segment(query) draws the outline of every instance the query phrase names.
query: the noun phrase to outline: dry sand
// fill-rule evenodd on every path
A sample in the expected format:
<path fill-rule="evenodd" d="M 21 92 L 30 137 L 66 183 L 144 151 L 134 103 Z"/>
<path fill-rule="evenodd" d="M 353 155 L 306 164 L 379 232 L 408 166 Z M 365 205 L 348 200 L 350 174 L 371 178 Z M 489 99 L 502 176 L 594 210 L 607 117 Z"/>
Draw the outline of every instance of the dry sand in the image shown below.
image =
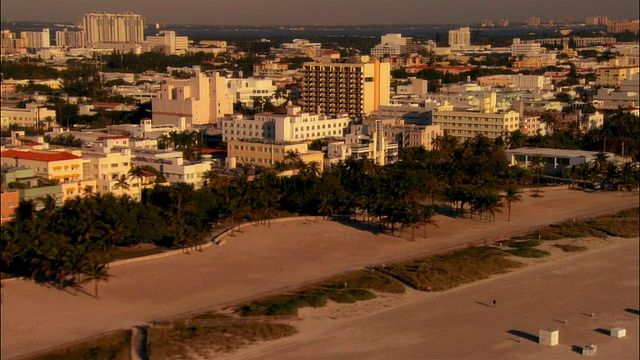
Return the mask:
<path fill-rule="evenodd" d="M 303 321 L 291 323 L 299 329 L 299 333 L 289 338 L 254 345 L 229 355 L 212 354 L 211 358 L 228 360 L 245 359 L 547 359 L 576 359 L 583 356 L 575 350 L 587 344 L 597 344 L 597 359 L 638 359 L 638 315 L 625 309 L 639 310 L 638 284 L 638 239 L 614 238 L 605 242 L 600 239 L 570 240 L 564 241 L 589 246 L 588 252 L 566 254 L 555 248 L 551 257 L 533 262 L 524 269 L 441 293 L 428 293 L 412 291 L 405 295 L 383 295 L 375 300 L 348 305 L 331 303 L 323 308 L 301 310 L 299 314 Z M 559 345 L 551 347 L 537 343 L 538 330 L 551 327 L 559 330 Z M 613 327 L 624 327 L 628 333 L 625 338 L 615 339 L 605 332 Z M 490 305 L 494 297 L 498 302 L 495 308 Z"/>
<path fill-rule="evenodd" d="M 638 198 L 610 192 L 552 191 L 539 198 L 523 196 L 524 202 L 513 205 L 511 222 L 507 222 L 505 213 L 492 222 L 436 216 L 439 228 L 427 227 L 428 238 L 415 241 L 370 232 L 334 222 L 320 220 L 275 224 L 268 228 L 264 226 L 246 227 L 243 233 L 227 238 L 224 246 L 207 248 L 203 251 L 111 267 L 109 282 L 100 284 L 100 300 L 85 293 L 74 294 L 21 280 L 4 283 L 2 311 L 2 359 L 9 359 L 98 334 L 188 312 L 234 304 L 241 300 L 267 293 L 281 292 L 303 283 L 369 265 L 439 250 L 485 238 L 557 222 L 567 219 L 638 204 Z M 495 296 L 508 299 L 508 288 Z M 403 349 L 403 341 L 391 346 Z M 556 298 L 550 297 L 548 306 L 552 306 Z M 92 284 L 86 290 L 92 292 Z"/>

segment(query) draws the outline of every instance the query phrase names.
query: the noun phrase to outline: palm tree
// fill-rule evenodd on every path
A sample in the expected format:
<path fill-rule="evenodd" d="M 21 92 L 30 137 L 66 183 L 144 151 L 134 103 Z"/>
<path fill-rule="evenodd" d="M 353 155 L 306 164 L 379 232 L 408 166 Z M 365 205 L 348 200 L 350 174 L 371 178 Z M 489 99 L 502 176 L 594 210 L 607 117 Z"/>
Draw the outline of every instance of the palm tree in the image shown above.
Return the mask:
<path fill-rule="evenodd" d="M 94 260 L 87 263 L 82 269 L 82 273 L 84 276 L 84 281 L 94 281 L 94 289 L 95 297 L 97 298 L 99 297 L 98 288 L 98 283 L 101 281 L 108 281 L 109 275 L 105 264 L 102 264 Z"/>
<path fill-rule="evenodd" d="M 113 186 L 114 189 L 120 189 L 121 191 L 121 197 L 124 197 L 124 190 L 129 190 L 130 186 L 130 185 L 127 180 L 129 180 L 127 176 L 123 174 L 117 179 L 115 184 Z"/>
<path fill-rule="evenodd" d="M 506 185 L 508 186 L 504 189 L 505 193 L 502 197 L 505 202 L 506 200 L 508 211 L 508 221 L 510 221 L 510 218 L 511 206 L 513 202 L 518 202 L 522 201 L 522 197 L 518 193 L 518 188 L 513 185 Z"/>
<path fill-rule="evenodd" d="M 519 130 L 516 130 L 508 134 L 508 148 L 511 149 L 521 148 L 525 146 L 527 140 L 527 136 Z"/>
<path fill-rule="evenodd" d="M 535 155 L 531 160 L 531 166 L 533 171 L 536 176 L 536 192 L 535 196 L 539 198 L 539 195 L 540 179 L 544 171 L 544 159 L 545 158 L 540 155 Z"/>
<path fill-rule="evenodd" d="M 540 123 L 544 124 L 546 129 L 549 133 L 553 133 L 555 128 L 557 124 L 557 120 L 553 115 L 549 114 L 545 114 L 541 119 L 540 117 Z"/>

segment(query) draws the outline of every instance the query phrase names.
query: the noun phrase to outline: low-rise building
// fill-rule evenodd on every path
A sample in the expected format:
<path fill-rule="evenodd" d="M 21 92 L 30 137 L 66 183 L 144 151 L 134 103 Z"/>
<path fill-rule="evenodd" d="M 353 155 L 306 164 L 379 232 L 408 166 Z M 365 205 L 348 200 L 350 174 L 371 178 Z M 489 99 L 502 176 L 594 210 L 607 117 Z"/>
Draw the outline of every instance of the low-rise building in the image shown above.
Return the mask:
<path fill-rule="evenodd" d="M 507 161 L 512 165 L 517 165 L 527 169 L 538 164 L 543 167 L 544 174 L 557 177 L 567 177 L 567 169 L 571 166 L 584 164 L 588 163 L 595 158 L 599 152 L 595 151 L 572 150 L 543 148 L 524 148 L 506 150 Z M 606 153 L 608 158 L 614 158 L 614 153 Z"/>
<path fill-rule="evenodd" d="M 246 119 L 240 115 L 227 116 L 222 121 L 222 131 L 223 141 L 246 139 L 261 139 L 279 141 L 298 141 L 313 140 L 328 137 L 341 137 L 345 135 L 351 120 L 346 113 L 335 118 L 327 116 L 322 116 L 301 111 L 301 106 L 287 105 L 287 114 L 263 113 L 256 114 L 253 119 Z"/>
<path fill-rule="evenodd" d="M 287 154 L 291 152 L 297 153 L 301 161 L 306 163 L 315 162 L 321 166 L 323 163 L 323 153 L 319 151 L 308 150 L 308 146 L 306 142 L 290 142 L 266 140 L 259 140 L 230 140 L 227 144 L 228 158 L 235 159 L 236 164 L 253 165 L 267 167 L 271 166 L 276 162 L 283 162 L 287 158 Z"/>

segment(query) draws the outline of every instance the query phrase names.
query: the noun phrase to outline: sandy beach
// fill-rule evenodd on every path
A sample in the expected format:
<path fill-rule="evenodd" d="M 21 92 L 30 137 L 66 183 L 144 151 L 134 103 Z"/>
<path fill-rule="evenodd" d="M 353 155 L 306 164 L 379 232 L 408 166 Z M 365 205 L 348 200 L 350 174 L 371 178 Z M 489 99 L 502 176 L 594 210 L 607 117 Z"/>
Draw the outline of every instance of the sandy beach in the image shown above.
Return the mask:
<path fill-rule="evenodd" d="M 268 293 L 282 292 L 308 282 L 367 266 L 464 245 L 479 239 L 492 238 L 523 229 L 546 225 L 568 219 L 625 207 L 637 206 L 639 198 L 610 192 L 547 191 L 542 198 L 523 197 L 524 202 L 514 204 L 510 222 L 505 214 L 498 214 L 496 221 L 490 222 L 443 216 L 436 216 L 438 227 L 427 226 L 427 238 L 418 238 L 414 241 L 373 232 L 346 224 L 311 218 L 307 221 L 286 222 L 267 226 L 249 226 L 235 236 L 225 238 L 226 245 L 206 248 L 202 251 L 111 267 L 109 282 L 100 284 L 100 298 L 96 299 L 85 292 L 62 291 L 24 280 L 9 281 L 3 284 L 2 325 L 2 359 L 14 358 L 109 331 L 190 312 L 217 308 Z M 445 307 L 429 313 L 444 325 L 436 330 L 444 335 L 417 333 L 403 339 L 438 336 L 441 350 L 434 349 L 429 358 L 435 358 L 450 346 L 456 349 L 462 349 L 458 342 L 466 330 L 465 347 L 489 347 L 470 333 L 478 322 L 493 315 L 478 311 L 510 309 L 505 318 L 516 320 L 529 310 L 530 303 L 518 303 L 526 300 L 552 311 L 564 297 L 565 285 L 558 285 L 559 292 L 544 291 L 543 284 L 524 288 L 546 294 L 537 300 L 530 297 L 507 301 L 523 291 L 517 284 L 501 285 L 493 289 L 481 287 L 474 293 L 458 297 L 449 294 L 461 294 L 468 290 L 454 291 L 441 294 L 408 294 L 407 306 L 423 307 L 421 296 L 452 296 Z M 504 339 L 500 346 L 508 347 L 536 345 L 529 341 L 515 342 L 504 332 L 511 329 L 536 334 L 538 325 L 514 323 L 499 332 Z M 468 322 L 452 309 L 472 309 L 475 300 L 488 301 L 494 296 L 501 300 L 499 309 L 487 309 L 475 303 L 478 312 Z M 387 342 L 364 336 L 356 348 L 365 349 L 370 341 L 377 341 L 369 350 L 383 344 L 401 351 L 410 350 L 405 341 Z M 601 295 L 613 302 L 618 294 L 584 290 L 584 302 Z M 342 330 L 329 331 L 327 336 L 340 337 L 340 331 L 349 331 L 350 325 Z M 387 332 L 391 330 L 369 328 L 360 333 Z M 637 309 L 637 295 L 634 302 L 623 306 Z M 336 357 L 355 355 L 335 352 Z M 629 256 L 630 248 L 624 250 L 621 255 Z M 615 270 L 628 275 L 626 268 Z M 409 322 L 418 317 L 406 315 Z M 637 294 L 637 256 L 635 286 Z M 574 269 L 579 265 L 567 260 Z M 611 267 L 619 262 L 613 257 Z M 576 308 L 577 313 L 588 310 Z M 86 291 L 93 292 L 91 284 Z M 329 352 L 326 358 L 335 358 Z"/>
<path fill-rule="evenodd" d="M 299 329 L 298 334 L 288 338 L 254 345 L 228 355 L 212 354 L 211 358 L 228 360 L 251 359 L 543 359 L 575 359 L 583 357 L 577 350 L 588 344 L 597 344 L 597 359 L 638 359 L 638 315 L 629 310 L 637 311 L 639 306 L 638 283 L 638 239 L 589 239 L 582 241 L 568 240 L 588 247 L 587 252 L 566 254 L 557 249 L 551 258 L 532 261 L 526 268 L 441 293 L 409 292 L 403 295 L 381 294 L 378 299 L 352 304 L 331 304 L 322 308 L 300 310 L 301 321 L 291 323 Z M 559 330 L 559 344 L 553 347 L 537 344 L 539 329 L 552 328 Z M 611 337 L 605 332 L 614 327 L 625 327 L 627 336 L 619 339 Z M 497 306 L 492 306 L 492 299 L 497 299 Z"/>

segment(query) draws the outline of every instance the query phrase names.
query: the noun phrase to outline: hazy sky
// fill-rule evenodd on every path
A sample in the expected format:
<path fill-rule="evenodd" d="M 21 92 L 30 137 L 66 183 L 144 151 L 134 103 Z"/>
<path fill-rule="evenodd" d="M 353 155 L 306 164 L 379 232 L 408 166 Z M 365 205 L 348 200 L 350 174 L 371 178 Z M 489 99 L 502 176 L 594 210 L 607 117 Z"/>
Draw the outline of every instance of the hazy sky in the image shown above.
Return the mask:
<path fill-rule="evenodd" d="M 149 22 L 165 22 L 175 24 L 212 24 L 219 25 L 242 24 L 373 24 L 412 23 L 431 24 L 478 23 L 483 19 L 508 19 L 512 22 L 522 21 L 531 16 L 539 16 L 545 21 L 571 16 L 578 22 L 589 16 L 608 16 L 612 19 L 637 19 L 640 9 L 637 0 L 0 0 L 1 20 L 68 22 L 80 23 L 84 13 L 96 11 L 115 12 L 132 12 L 142 15 Z"/>

